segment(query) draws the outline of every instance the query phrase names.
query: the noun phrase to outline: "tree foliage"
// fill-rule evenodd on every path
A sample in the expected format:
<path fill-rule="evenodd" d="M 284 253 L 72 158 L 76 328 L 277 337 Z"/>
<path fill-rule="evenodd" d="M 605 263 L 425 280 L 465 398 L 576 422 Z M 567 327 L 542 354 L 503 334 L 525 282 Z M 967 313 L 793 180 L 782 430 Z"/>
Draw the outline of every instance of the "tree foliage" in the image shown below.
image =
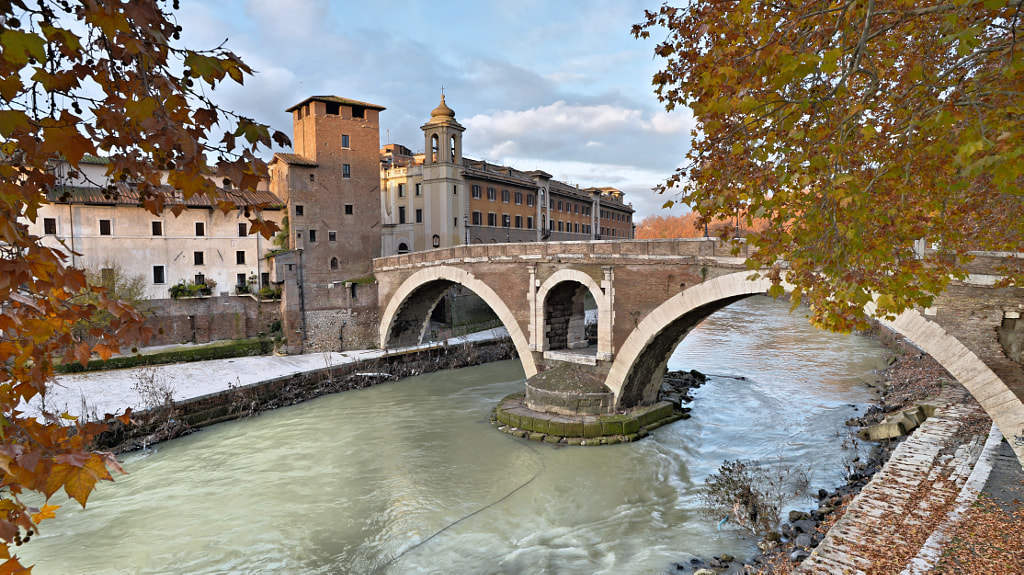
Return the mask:
<path fill-rule="evenodd" d="M 76 171 L 85 154 L 109 157 L 106 192 L 116 196 L 120 185 L 132 184 L 139 192 L 147 209 L 159 214 L 172 187 L 186 197 L 204 193 L 225 212 L 233 207 L 227 192 L 218 192 L 210 179 L 230 179 L 238 189 L 254 189 L 266 166 L 254 153 L 273 141 L 287 146 L 287 137 L 251 120 L 223 111 L 207 95 L 225 78 L 240 83 L 253 71 L 226 48 L 196 51 L 174 46 L 180 32 L 168 2 L 153 0 L 37 0 L 0 1 L 0 307 L 0 564 L 0 574 L 23 570 L 8 546 L 25 542 L 58 507 L 50 500 L 60 489 L 84 506 L 97 481 L 111 479 L 110 470 L 121 470 L 113 456 L 91 450 L 91 439 L 106 427 L 102 422 L 84 422 L 65 414 L 27 417 L 20 406 L 45 391 L 55 361 L 87 361 L 94 352 L 105 360 L 122 346 L 149 339 L 141 314 L 109 291 L 89 283 L 85 272 L 67 266 L 65 250 L 47 248 L 27 228 L 57 184 L 51 166 L 63 159 Z M 269 237 L 277 227 L 263 220 L 258 207 L 249 214 L 251 230 Z M 74 325 L 108 313 L 107 323 L 88 328 L 88 342 L 75 335 Z M 30 509 L 20 498 L 27 490 L 44 494 L 46 505 Z M 210 140 L 214 130 L 226 130 L 219 141 Z M 183 208 L 179 201 L 171 209 L 176 215 Z"/>
<path fill-rule="evenodd" d="M 668 110 L 687 105 L 694 113 L 697 128 L 685 164 L 661 186 L 700 213 L 701 223 L 739 213 L 771 219 L 772 225 L 749 239 L 758 250 L 749 263 L 754 268 L 769 268 L 786 259 L 789 273 L 772 275 L 777 283 L 786 280 L 811 301 L 816 324 L 841 330 L 864 326 L 863 305 L 877 296 L 877 315 L 891 317 L 912 306 L 928 307 L 952 278 L 963 278 L 973 250 L 1021 252 L 1024 247 L 1024 51 L 1021 42 L 1022 0 L 950 1 L 853 0 L 785 2 L 696 0 L 681 8 L 665 5 L 632 28 L 637 38 L 666 33 L 654 51 L 667 62 L 653 78 L 655 91 Z M 1024 285 L 1024 265 L 1005 268 L 1005 285 Z M 922 257 L 914 251 L 915 240 L 923 240 L 937 248 Z"/>
<path fill-rule="evenodd" d="M 692 238 L 705 237 L 720 238 L 747 237 L 751 231 L 761 231 L 769 224 L 765 219 L 754 219 L 749 226 L 745 218 L 736 217 L 733 221 L 721 221 L 708 224 L 706 230 L 699 216 L 694 211 L 683 215 L 655 215 L 647 216 L 636 225 L 636 239 Z"/>

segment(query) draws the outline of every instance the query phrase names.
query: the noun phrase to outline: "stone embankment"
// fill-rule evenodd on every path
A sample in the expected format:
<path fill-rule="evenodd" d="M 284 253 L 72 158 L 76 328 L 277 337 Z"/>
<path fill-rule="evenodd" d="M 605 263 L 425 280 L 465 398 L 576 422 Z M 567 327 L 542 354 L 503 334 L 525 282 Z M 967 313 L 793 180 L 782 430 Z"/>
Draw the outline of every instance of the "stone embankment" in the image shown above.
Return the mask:
<path fill-rule="evenodd" d="M 189 434 L 203 427 L 226 421 L 257 415 L 261 412 L 299 403 L 327 394 L 368 387 L 379 383 L 441 370 L 461 368 L 515 357 L 515 348 L 509 339 L 496 340 L 383 352 L 370 358 L 336 364 L 327 363 L 323 367 L 294 373 L 240 386 L 230 386 L 227 390 L 178 401 L 168 399 L 163 405 L 148 410 L 133 413 L 131 425 L 113 424 L 110 430 L 97 438 L 97 447 L 119 453 L 147 447 L 158 442 Z"/>

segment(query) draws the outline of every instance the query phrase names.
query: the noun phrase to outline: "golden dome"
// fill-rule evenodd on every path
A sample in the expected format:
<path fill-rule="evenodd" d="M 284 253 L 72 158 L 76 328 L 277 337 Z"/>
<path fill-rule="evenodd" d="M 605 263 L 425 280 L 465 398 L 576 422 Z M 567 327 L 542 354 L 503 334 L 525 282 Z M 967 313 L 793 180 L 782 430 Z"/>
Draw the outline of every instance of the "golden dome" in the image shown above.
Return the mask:
<path fill-rule="evenodd" d="M 444 96 L 442 93 L 441 100 L 439 106 L 434 109 L 431 113 L 431 118 L 444 117 L 455 119 L 455 115 L 454 111 L 446 105 Z"/>

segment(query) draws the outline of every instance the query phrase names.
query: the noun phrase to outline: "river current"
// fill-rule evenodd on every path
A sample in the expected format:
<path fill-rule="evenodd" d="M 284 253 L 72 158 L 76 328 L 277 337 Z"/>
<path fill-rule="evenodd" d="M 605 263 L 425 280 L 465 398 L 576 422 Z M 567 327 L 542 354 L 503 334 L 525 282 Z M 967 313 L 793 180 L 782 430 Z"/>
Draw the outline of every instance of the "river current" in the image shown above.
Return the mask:
<path fill-rule="evenodd" d="M 856 455 L 843 424 L 875 396 L 870 384 L 884 365 L 885 352 L 870 338 L 832 334 L 811 328 L 800 309 L 789 315 L 788 304 L 757 296 L 731 305 L 699 325 L 674 352 L 669 369 L 696 369 L 716 376 L 694 393 L 692 418 L 659 429 L 640 442 L 615 446 L 562 448 L 512 438 L 493 429 L 486 418 L 499 399 L 523 387 L 523 371 L 516 360 L 438 373 L 325 397 L 248 419 L 224 424 L 123 457 L 127 475 L 99 486 L 84 511 L 69 501 L 19 553 L 35 574 L 176 573 L 665 573 L 675 563 L 727 553 L 743 558 L 756 552 L 754 540 L 727 526 L 723 530 L 697 513 L 699 487 L 724 460 L 781 457 L 786 461 L 812 463 L 812 492 L 840 483 L 846 462 Z"/>

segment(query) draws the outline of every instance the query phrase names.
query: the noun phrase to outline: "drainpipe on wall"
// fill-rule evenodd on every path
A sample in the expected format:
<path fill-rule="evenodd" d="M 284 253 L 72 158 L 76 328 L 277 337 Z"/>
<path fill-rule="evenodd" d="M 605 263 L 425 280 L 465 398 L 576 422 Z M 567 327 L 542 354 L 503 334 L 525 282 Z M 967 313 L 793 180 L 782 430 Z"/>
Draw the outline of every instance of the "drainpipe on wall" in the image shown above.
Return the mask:
<path fill-rule="evenodd" d="M 304 281 L 303 258 L 303 249 L 298 250 L 299 259 L 298 282 L 298 287 L 300 302 L 300 313 L 302 334 L 301 338 L 304 342 L 307 338 L 306 319 L 305 313 L 304 298 Z"/>
<path fill-rule="evenodd" d="M 69 199 L 69 208 L 70 230 L 71 249 L 71 253 L 72 267 L 76 267 L 76 258 L 74 221 L 73 208 L 73 203 L 72 204 Z"/>

